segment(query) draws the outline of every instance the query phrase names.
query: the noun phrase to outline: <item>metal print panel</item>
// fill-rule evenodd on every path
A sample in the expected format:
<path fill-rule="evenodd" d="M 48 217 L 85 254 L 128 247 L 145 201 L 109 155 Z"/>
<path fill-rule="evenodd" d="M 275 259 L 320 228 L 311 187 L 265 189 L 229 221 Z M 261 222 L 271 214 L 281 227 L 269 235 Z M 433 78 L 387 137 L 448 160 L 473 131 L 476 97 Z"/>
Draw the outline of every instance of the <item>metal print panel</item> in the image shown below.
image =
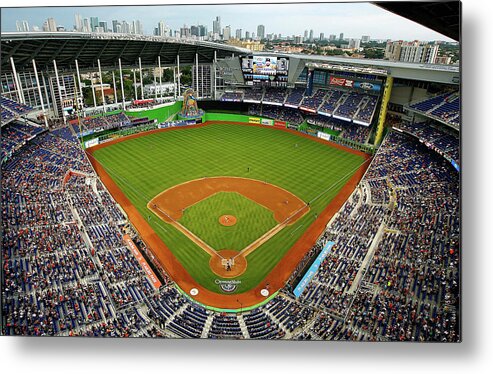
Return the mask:
<path fill-rule="evenodd" d="M 335 3 L 126 6 L 117 7 L 122 19 L 111 19 L 111 7 L 2 8 L 1 64 L 2 148 L 2 335 L 115 337 L 440 342 L 461 342 L 460 247 L 461 101 L 460 87 L 459 2 L 403 3 Z M 444 8 L 452 17 L 433 19 Z"/>

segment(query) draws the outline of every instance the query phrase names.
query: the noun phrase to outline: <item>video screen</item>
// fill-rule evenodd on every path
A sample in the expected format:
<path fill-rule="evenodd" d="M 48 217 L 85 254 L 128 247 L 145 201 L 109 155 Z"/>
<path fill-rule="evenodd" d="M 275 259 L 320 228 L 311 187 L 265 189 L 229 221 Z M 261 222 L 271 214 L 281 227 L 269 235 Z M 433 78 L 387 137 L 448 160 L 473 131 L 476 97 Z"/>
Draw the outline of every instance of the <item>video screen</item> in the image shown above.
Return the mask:
<path fill-rule="evenodd" d="M 241 68 L 247 85 L 257 85 L 280 86 L 287 86 L 289 61 L 288 58 L 271 56 L 249 56 L 241 58 Z"/>

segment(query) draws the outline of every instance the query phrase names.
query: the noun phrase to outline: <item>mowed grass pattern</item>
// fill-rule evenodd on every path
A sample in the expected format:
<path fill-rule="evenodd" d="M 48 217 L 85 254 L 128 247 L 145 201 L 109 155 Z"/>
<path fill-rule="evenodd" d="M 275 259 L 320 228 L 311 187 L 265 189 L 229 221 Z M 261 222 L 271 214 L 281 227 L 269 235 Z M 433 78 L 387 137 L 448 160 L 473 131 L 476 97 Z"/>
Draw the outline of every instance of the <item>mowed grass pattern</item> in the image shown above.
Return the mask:
<path fill-rule="evenodd" d="M 272 269 L 315 219 L 315 214 L 320 213 L 335 196 L 363 162 L 365 158 L 293 134 L 268 127 L 262 127 L 218 124 L 201 127 L 161 132 L 122 142 L 98 150 L 93 154 L 145 218 L 151 217 L 150 224 L 190 274 L 203 286 L 213 291 L 221 292 L 214 281 L 217 277 L 210 269 L 208 264 L 210 256 L 178 230 L 158 219 L 146 206 L 149 200 L 166 189 L 181 183 L 206 176 L 235 176 L 267 181 L 289 191 L 310 204 L 311 211 L 294 224 L 284 229 L 248 256 L 248 268 L 240 278 L 241 282 L 236 292 L 244 292 L 256 286 Z"/>
<path fill-rule="evenodd" d="M 182 218 L 178 221 L 217 251 L 227 249 L 240 251 L 271 229 L 277 225 L 273 212 L 240 194 L 233 192 L 219 192 L 185 209 Z M 219 223 L 219 218 L 223 215 L 233 215 L 237 220 L 236 224 L 232 226 L 225 226 Z"/>

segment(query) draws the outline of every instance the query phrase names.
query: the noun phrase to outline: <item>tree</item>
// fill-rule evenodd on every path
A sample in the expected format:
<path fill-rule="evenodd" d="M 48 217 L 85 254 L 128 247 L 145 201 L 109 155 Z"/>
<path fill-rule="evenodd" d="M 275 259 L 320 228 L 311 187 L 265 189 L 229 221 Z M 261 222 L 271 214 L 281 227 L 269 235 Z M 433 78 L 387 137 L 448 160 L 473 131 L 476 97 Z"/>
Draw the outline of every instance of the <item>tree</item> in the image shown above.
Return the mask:
<path fill-rule="evenodd" d="M 191 86 L 192 84 L 192 75 L 191 66 L 186 66 L 182 68 L 180 68 L 181 77 L 180 75 L 180 81 L 181 85 L 186 86 Z"/>

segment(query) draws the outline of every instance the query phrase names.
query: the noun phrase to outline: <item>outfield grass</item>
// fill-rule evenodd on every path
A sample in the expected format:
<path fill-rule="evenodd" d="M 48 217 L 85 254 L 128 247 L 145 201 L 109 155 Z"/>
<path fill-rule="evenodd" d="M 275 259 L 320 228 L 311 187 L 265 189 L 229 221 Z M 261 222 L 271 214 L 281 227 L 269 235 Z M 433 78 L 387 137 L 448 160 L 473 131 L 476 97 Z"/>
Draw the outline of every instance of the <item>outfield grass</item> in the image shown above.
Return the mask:
<path fill-rule="evenodd" d="M 241 282 L 236 292 L 244 292 L 256 286 L 272 269 L 315 219 L 315 214 L 322 211 L 364 161 L 362 157 L 292 134 L 267 127 L 260 127 L 233 125 L 211 125 L 203 127 L 160 132 L 118 143 L 95 151 L 94 155 L 144 217 L 151 216 L 150 224 L 185 268 L 197 282 L 213 291 L 218 292 L 220 288 L 213 282 L 217 277 L 208 266 L 210 256 L 178 230 L 158 219 L 145 205 L 154 197 L 172 186 L 205 176 L 235 176 L 267 181 L 289 191 L 305 201 L 310 202 L 311 211 L 293 225 L 285 228 L 247 257 L 249 267 L 240 278 Z"/>
<path fill-rule="evenodd" d="M 179 221 L 188 229 L 203 240 L 217 251 L 227 249 L 240 251 L 271 229 L 277 225 L 273 212 L 240 194 L 233 192 L 219 192 L 185 209 L 182 217 Z M 223 215 L 232 215 L 236 217 L 237 221 L 234 226 L 225 226 L 219 223 L 219 218 Z"/>

